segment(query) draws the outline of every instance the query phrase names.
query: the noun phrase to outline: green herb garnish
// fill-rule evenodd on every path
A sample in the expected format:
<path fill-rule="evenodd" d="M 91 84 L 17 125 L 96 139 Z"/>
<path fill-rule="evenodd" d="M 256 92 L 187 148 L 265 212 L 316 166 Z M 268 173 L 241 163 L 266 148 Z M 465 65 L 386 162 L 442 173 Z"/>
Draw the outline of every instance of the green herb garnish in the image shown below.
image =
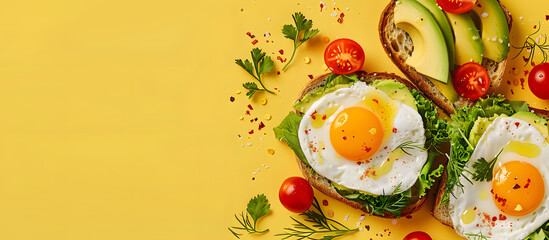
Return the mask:
<path fill-rule="evenodd" d="M 467 233 L 464 235 L 468 236 L 468 239 L 471 239 L 472 236 L 474 238 L 471 240 L 486 240 L 490 238 L 489 236 L 485 236 L 481 233 L 483 232 L 480 232 L 476 234 Z"/>
<path fill-rule="evenodd" d="M 266 91 L 274 95 L 274 92 L 267 89 L 263 84 L 261 77 L 262 74 L 270 72 L 273 70 L 274 66 L 272 59 L 268 56 L 259 48 L 255 48 L 251 50 L 252 63 L 247 58 L 244 62 L 240 59 L 236 59 L 234 62 L 245 70 L 257 80 L 260 84 L 262 88 L 259 88 L 256 83 L 252 82 L 247 82 L 243 84 L 243 87 L 249 91 L 245 94 L 250 98 L 258 91 Z"/>
<path fill-rule="evenodd" d="M 539 23 L 538 26 L 539 26 L 535 32 L 527 36 L 525 41 L 522 46 L 518 47 L 512 46 L 516 49 L 520 49 L 516 56 L 513 57 L 514 60 L 517 57 L 525 50 L 529 51 L 528 56 L 524 58 L 526 63 L 524 64 L 525 67 L 530 61 L 531 63 L 535 55 L 536 48 L 540 50 L 544 60 L 540 63 L 545 63 L 549 56 L 549 43 L 547 43 L 547 34 L 540 34 L 538 39 L 534 35 L 538 33 L 541 29 L 541 25 Z M 539 44 L 538 42 L 539 39 Z"/>
<path fill-rule="evenodd" d="M 397 151 L 398 149 L 402 150 L 405 154 L 409 155 L 413 155 L 406 151 L 412 149 L 417 149 L 427 151 L 423 146 L 415 143 L 411 141 L 406 141 L 397 146 L 393 151 Z"/>
<path fill-rule="evenodd" d="M 473 174 L 473 180 L 476 181 L 491 181 L 493 177 L 493 169 L 497 160 L 497 159 L 502 152 L 503 150 L 502 148 L 499 153 L 496 156 L 496 157 L 489 162 L 487 162 L 484 158 L 480 158 L 478 161 L 473 164 L 473 169 L 474 167 L 475 171 Z"/>
<path fill-rule="evenodd" d="M 244 230 L 250 233 L 264 233 L 270 230 L 269 229 L 261 230 L 257 230 L 256 227 L 258 219 L 264 216 L 270 212 L 270 205 L 265 195 L 260 194 L 250 200 L 247 205 L 247 214 L 241 213 L 239 218 L 239 216 L 235 214 L 235 217 L 241 226 L 242 227 L 228 227 L 229 230 L 235 237 L 240 238 L 241 234 L 234 231 L 237 230 Z M 253 223 L 250 220 L 250 216 L 252 217 Z"/>
<path fill-rule="evenodd" d="M 295 55 L 297 48 L 302 44 L 318 33 L 320 31 L 317 29 L 312 29 L 312 20 L 307 20 L 301 12 L 297 12 L 292 15 L 295 25 L 296 26 L 288 24 L 283 26 L 282 32 L 286 38 L 290 39 L 294 41 L 294 46 L 292 55 L 290 59 L 286 65 L 281 69 L 284 71 L 292 61 Z"/>
<path fill-rule="evenodd" d="M 284 239 L 294 238 L 298 239 L 323 240 L 328 240 L 336 238 L 352 232 L 358 231 L 358 228 L 350 229 L 337 221 L 326 217 L 321 208 L 316 198 L 315 198 L 312 206 L 306 212 L 299 214 L 305 217 L 305 222 L 300 221 L 292 217 L 291 218 L 294 222 L 293 227 L 288 228 L 284 228 L 285 233 L 277 234 L 274 236 L 280 236 Z M 307 222 L 312 224 L 310 226 L 306 224 Z"/>

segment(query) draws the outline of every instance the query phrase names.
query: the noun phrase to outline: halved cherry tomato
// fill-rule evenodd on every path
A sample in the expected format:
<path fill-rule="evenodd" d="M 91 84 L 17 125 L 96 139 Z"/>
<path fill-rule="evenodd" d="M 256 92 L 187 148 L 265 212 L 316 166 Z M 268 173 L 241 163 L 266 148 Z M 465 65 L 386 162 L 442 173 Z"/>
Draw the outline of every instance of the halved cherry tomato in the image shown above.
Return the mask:
<path fill-rule="evenodd" d="M 280 188 L 279 193 L 279 197 L 280 201 L 284 207 L 290 211 L 297 213 L 301 213 L 306 211 L 311 205 L 314 199 L 314 193 L 312 188 L 308 181 L 303 178 L 299 177 L 290 177 L 283 182 Z"/>
<path fill-rule="evenodd" d="M 549 99 L 549 63 L 544 63 L 536 65 L 529 74 L 528 79 L 528 84 L 530 89 L 534 95 L 541 99 Z"/>
<path fill-rule="evenodd" d="M 411 233 L 406 236 L 405 237 L 403 240 L 432 240 L 432 239 L 427 233 L 420 231 L 416 231 Z"/>
<path fill-rule="evenodd" d="M 453 82 L 454 87 L 456 91 L 459 95 L 463 97 L 471 100 L 475 100 L 483 96 L 487 91 L 490 85 L 490 78 L 485 68 L 479 64 L 474 62 L 469 62 L 459 67 L 454 75 Z"/>
<path fill-rule="evenodd" d="M 457 14 L 465 12 L 471 10 L 476 3 L 478 1 L 474 0 L 436 0 L 436 1 L 441 8 L 445 11 L 451 13 Z"/>
<path fill-rule="evenodd" d="M 361 46 L 356 42 L 352 40 L 343 38 L 344 39 L 338 39 L 330 43 L 326 49 L 324 55 L 324 60 L 327 66 L 333 73 L 342 75 L 345 74 L 349 74 L 355 72 L 359 70 L 363 67 L 365 59 L 365 55 L 363 50 Z"/>

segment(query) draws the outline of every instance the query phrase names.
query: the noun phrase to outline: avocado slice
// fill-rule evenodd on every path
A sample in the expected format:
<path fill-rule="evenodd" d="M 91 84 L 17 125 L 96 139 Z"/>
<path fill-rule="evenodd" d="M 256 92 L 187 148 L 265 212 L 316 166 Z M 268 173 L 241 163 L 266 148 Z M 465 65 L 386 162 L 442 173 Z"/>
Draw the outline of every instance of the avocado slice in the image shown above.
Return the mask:
<path fill-rule="evenodd" d="M 441 30 L 445 40 L 448 52 L 449 61 L 450 69 L 453 69 L 454 65 L 455 57 L 455 49 L 454 36 L 452 30 L 451 25 L 444 13 L 435 1 L 436 0 L 416 0 L 421 4 L 430 12 L 439 26 Z"/>
<path fill-rule="evenodd" d="M 548 127 L 547 120 L 531 112 L 525 111 L 519 111 L 511 116 L 511 117 L 525 121 L 529 123 L 533 126 L 543 135 L 547 137 L 549 136 L 548 131 Z"/>
<path fill-rule="evenodd" d="M 417 111 L 417 104 L 413 96 L 407 87 L 403 84 L 395 80 L 379 80 L 374 82 L 370 85 L 382 91 L 387 94 L 390 98 L 394 100 L 399 101 L 413 108 Z"/>
<path fill-rule="evenodd" d="M 449 63 L 448 52 L 445 40 L 440 28 L 431 13 L 421 4 L 414 0 L 400 0 L 396 2 L 394 10 L 394 21 L 397 27 L 402 29 L 410 35 L 414 46 L 414 50 L 411 56 L 406 60 L 406 64 L 414 68 L 418 72 L 431 78 L 445 83 L 448 81 L 449 73 Z"/>
<path fill-rule="evenodd" d="M 492 60 L 496 62 L 499 62 L 506 58 L 510 48 L 509 37 L 509 30 L 506 17 L 502 9 L 497 0 L 478 0 L 471 12 L 477 15 L 480 20 L 482 41 L 484 45 L 484 57 Z"/>
<path fill-rule="evenodd" d="M 484 47 L 479 32 L 474 23 L 471 17 L 466 13 L 456 14 L 450 13 L 446 13 L 446 15 L 450 21 L 455 37 L 456 53 L 456 57 L 455 62 L 457 66 L 462 65 L 468 62 L 475 62 L 481 64 L 483 59 Z"/>

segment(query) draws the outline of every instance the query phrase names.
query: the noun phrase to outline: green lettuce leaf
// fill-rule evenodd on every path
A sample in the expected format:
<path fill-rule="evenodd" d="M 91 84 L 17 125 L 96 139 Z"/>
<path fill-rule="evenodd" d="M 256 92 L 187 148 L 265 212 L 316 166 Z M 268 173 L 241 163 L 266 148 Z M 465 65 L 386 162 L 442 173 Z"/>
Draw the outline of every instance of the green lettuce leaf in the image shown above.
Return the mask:
<path fill-rule="evenodd" d="M 295 153 L 301 161 L 307 165 L 309 164 L 300 146 L 298 135 L 299 124 L 302 119 L 302 117 L 293 112 L 290 112 L 279 125 L 273 129 L 276 138 L 280 140 L 285 142 Z"/>

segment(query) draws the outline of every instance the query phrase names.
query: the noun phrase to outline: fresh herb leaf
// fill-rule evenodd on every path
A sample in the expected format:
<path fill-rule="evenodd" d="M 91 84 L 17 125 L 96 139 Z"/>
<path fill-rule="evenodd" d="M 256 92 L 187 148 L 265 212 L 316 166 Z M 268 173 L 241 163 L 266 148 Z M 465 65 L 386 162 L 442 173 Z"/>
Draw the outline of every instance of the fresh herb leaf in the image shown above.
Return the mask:
<path fill-rule="evenodd" d="M 371 215 L 384 216 L 386 212 L 398 217 L 401 215 L 401 210 L 407 206 L 410 200 L 411 196 L 411 188 L 406 191 L 399 193 L 400 189 L 400 183 L 395 190 L 389 195 L 381 195 L 377 196 L 369 195 L 359 191 L 348 189 L 343 189 L 335 188 L 338 193 L 344 197 L 348 199 L 362 204 L 368 213 L 369 212 Z"/>
<path fill-rule="evenodd" d="M 235 214 L 235 218 L 241 226 L 237 227 L 228 227 L 229 230 L 235 237 L 240 238 L 241 234 L 236 232 L 235 230 L 244 230 L 250 233 L 264 233 L 270 230 L 269 229 L 261 230 L 257 230 L 256 227 L 258 219 L 264 216 L 270 212 L 270 205 L 267 199 L 264 194 L 260 194 L 250 199 L 247 205 L 247 215 L 242 212 L 239 216 Z M 254 222 L 250 221 L 250 216 Z"/>
<path fill-rule="evenodd" d="M 274 134 L 275 132 L 275 137 L 281 141 L 285 141 L 289 147 L 293 150 L 300 160 L 307 165 L 309 165 L 307 160 L 301 148 L 298 136 L 298 131 L 300 122 L 302 117 L 291 111 L 277 127 L 273 128 Z"/>
<path fill-rule="evenodd" d="M 300 239 L 323 240 L 330 240 L 359 230 L 358 228 L 350 229 L 337 221 L 325 216 L 316 198 L 315 198 L 312 206 L 306 212 L 299 214 L 305 217 L 305 222 L 296 219 L 292 217 L 291 218 L 294 222 L 293 227 L 283 228 L 286 232 L 279 234 L 274 235 L 284 237 L 281 239 L 288 239 L 293 238 Z M 310 226 L 306 224 L 310 222 Z"/>
<path fill-rule="evenodd" d="M 252 62 L 250 62 L 247 58 L 244 62 L 240 59 L 236 59 L 235 62 L 237 65 L 241 67 L 256 79 L 260 84 L 262 88 L 260 88 L 254 83 L 249 82 L 243 84 L 243 87 L 248 90 L 247 95 L 250 99 L 258 91 L 265 91 L 275 95 L 273 91 L 266 89 L 262 81 L 261 76 L 262 74 L 270 72 L 274 69 L 274 64 L 270 56 L 266 56 L 266 53 L 262 52 L 262 50 L 258 48 L 254 48 L 251 52 Z"/>
<path fill-rule="evenodd" d="M 533 232 L 527 237 L 523 240 L 549 240 L 549 221 L 547 221 L 535 231 Z"/>
<path fill-rule="evenodd" d="M 468 239 L 475 240 L 486 240 L 490 238 L 489 236 L 485 236 L 481 233 L 483 232 L 480 232 L 476 234 L 467 233 L 464 235 L 468 236 Z M 470 238 L 473 237 L 473 239 Z"/>
<path fill-rule="evenodd" d="M 444 170 L 444 166 L 440 165 L 435 169 L 431 171 L 431 168 L 437 154 L 436 152 L 429 151 L 427 161 L 423 167 L 422 167 L 419 178 L 419 192 L 418 197 L 420 198 L 426 195 L 428 189 L 430 189 L 433 185 L 437 178 L 439 178 L 442 174 Z"/>
<path fill-rule="evenodd" d="M 474 181 L 491 181 L 493 177 L 493 169 L 498 158 L 501 153 L 502 153 L 503 149 L 501 149 L 499 153 L 496 156 L 496 157 L 489 162 L 487 162 L 484 158 L 480 158 L 478 161 L 473 164 L 473 169 L 474 167 L 475 171 L 472 176 Z"/>
<path fill-rule="evenodd" d="M 260 194 L 250 200 L 247 206 L 247 211 L 253 219 L 255 224 L 259 218 L 263 217 L 264 216 L 270 212 L 270 205 L 265 195 L 261 194 Z"/>
<path fill-rule="evenodd" d="M 283 72 L 287 68 L 292 61 L 295 55 L 297 48 L 302 44 L 317 34 L 320 31 L 317 29 L 312 29 L 312 20 L 307 20 L 301 12 L 297 12 L 292 15 L 294 22 L 295 26 L 288 24 L 283 26 L 282 32 L 285 37 L 294 41 L 294 46 L 292 55 L 290 59 L 287 64 L 282 68 Z"/>
<path fill-rule="evenodd" d="M 405 154 L 409 155 L 413 155 L 406 150 L 414 149 L 417 149 L 425 151 L 428 150 L 421 145 L 415 143 L 411 141 L 407 141 L 405 142 L 404 142 L 399 145 L 394 149 L 392 151 L 402 150 Z"/>
<path fill-rule="evenodd" d="M 423 119 L 425 131 L 426 139 L 425 149 L 429 149 L 434 148 L 438 152 L 439 145 L 445 142 L 449 142 L 450 138 L 446 130 L 447 126 L 447 121 L 443 119 L 438 116 L 438 112 L 436 108 L 432 102 L 423 97 L 419 91 L 413 89 L 411 92 L 414 97 L 418 111 Z"/>
<path fill-rule="evenodd" d="M 532 62 L 536 52 L 536 48 L 540 50 L 543 57 L 543 59 L 541 63 L 545 63 L 549 57 L 549 43 L 547 43 L 548 38 L 546 34 L 542 34 L 535 36 L 541 29 L 541 24 L 537 24 L 539 26 L 535 32 L 527 36 L 522 46 L 518 47 L 513 46 L 513 48 L 521 50 L 511 59 L 514 59 L 520 55 L 525 49 L 528 53 L 528 57 L 523 57 L 525 61 L 525 67 L 530 62 Z"/>

